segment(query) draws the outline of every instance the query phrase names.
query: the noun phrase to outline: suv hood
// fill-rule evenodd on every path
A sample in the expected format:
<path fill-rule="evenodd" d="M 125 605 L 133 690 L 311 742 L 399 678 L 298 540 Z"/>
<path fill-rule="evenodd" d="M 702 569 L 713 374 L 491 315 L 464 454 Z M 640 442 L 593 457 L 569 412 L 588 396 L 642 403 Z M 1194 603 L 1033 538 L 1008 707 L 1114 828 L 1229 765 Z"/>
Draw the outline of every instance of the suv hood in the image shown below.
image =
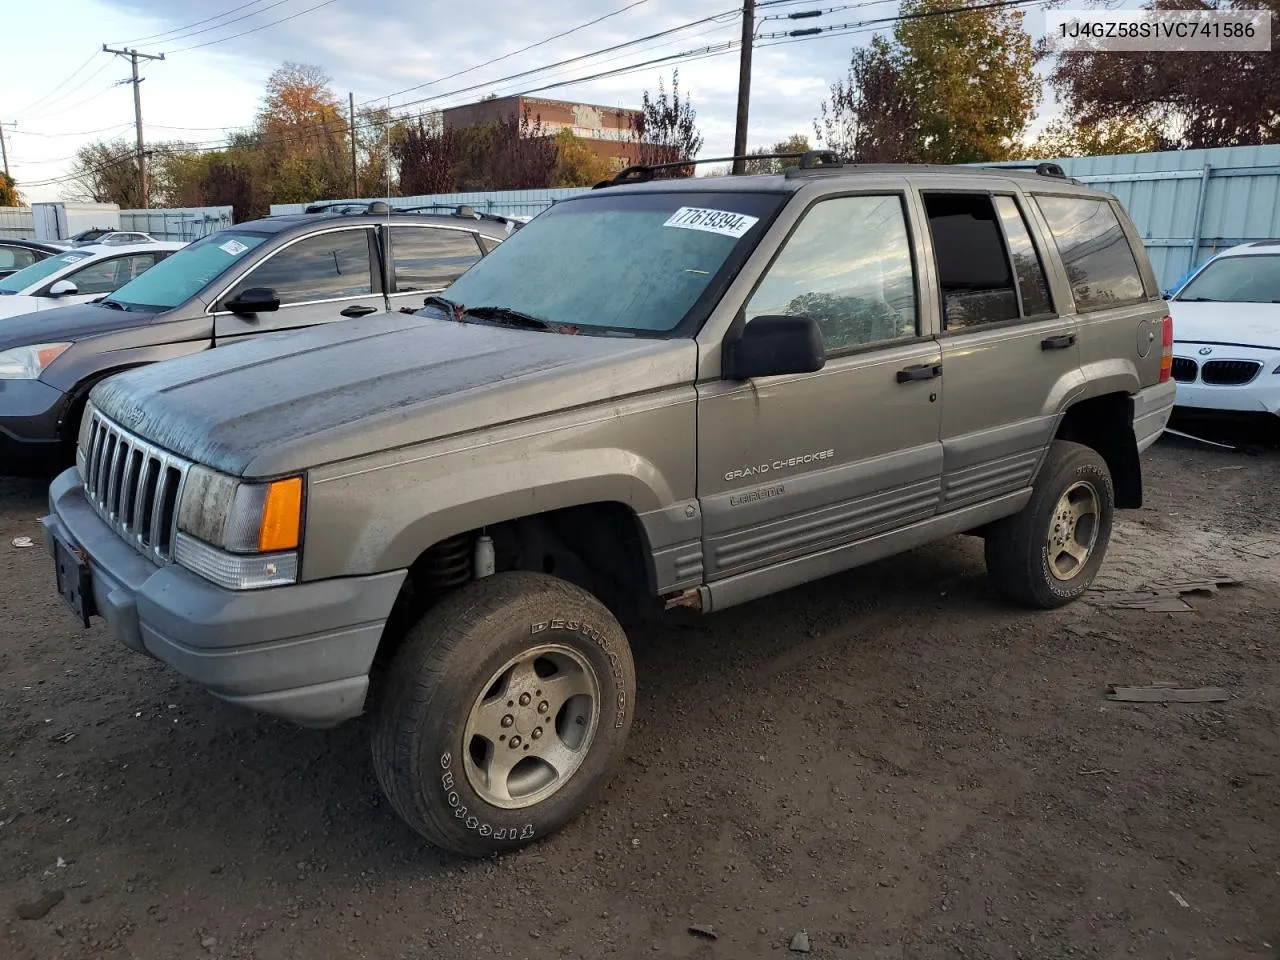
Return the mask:
<path fill-rule="evenodd" d="M 570 336 L 391 313 L 371 320 L 333 323 L 306 331 L 276 334 L 136 370 L 106 380 L 93 390 L 92 401 L 105 415 L 173 453 L 236 476 L 272 476 L 557 411 L 682 384 L 691 385 L 696 377 L 696 344 L 692 341 Z"/>
<path fill-rule="evenodd" d="M 1280 304 L 1225 302 L 1194 302 L 1173 300 L 1168 305 L 1174 324 L 1174 342 L 1210 343 L 1280 349 Z"/>
<path fill-rule="evenodd" d="M 0 313 L 0 350 L 43 343 L 74 342 L 85 337 L 149 324 L 158 315 L 151 312 L 128 312 L 88 303 L 20 314 L 9 318 Z M 0 311 L 6 299 L 30 299 L 16 296 L 0 298 Z"/>

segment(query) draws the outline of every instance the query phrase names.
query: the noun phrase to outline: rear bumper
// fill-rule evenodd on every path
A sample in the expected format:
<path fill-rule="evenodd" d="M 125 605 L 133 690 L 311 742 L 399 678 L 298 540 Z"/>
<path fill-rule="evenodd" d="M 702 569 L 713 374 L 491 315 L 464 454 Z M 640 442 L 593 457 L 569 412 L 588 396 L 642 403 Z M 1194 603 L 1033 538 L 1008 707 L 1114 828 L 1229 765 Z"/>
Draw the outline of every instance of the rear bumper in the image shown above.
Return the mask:
<path fill-rule="evenodd" d="M 1162 434 L 1168 424 L 1180 387 L 1171 380 L 1164 383 L 1143 389 L 1133 396 L 1133 429 L 1138 449 L 1141 453 L 1150 447 Z"/>
<path fill-rule="evenodd" d="M 65 466 L 66 448 L 61 441 L 59 429 L 71 400 L 63 392 L 39 380 L 0 380 L 0 475 L 37 473 Z"/>
<path fill-rule="evenodd" d="M 330 726 L 361 714 L 368 689 L 368 673 L 387 618 L 406 574 L 402 571 L 253 591 L 227 591 L 176 565 L 157 566 L 116 535 L 87 504 L 76 470 L 62 472 L 50 488 L 50 514 L 42 520 L 51 552 L 55 537 L 87 558 L 95 609 L 120 643 L 156 658 L 222 699 L 309 726 Z"/>

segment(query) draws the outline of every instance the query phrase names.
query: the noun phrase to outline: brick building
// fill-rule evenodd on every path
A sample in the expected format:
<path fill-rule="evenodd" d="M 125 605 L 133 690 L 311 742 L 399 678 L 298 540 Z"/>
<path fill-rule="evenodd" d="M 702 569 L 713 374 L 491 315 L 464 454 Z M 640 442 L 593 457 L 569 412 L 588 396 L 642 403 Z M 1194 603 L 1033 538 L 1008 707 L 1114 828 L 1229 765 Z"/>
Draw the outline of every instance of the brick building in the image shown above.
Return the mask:
<path fill-rule="evenodd" d="M 530 97 L 514 96 L 488 100 L 443 110 L 442 117 L 445 128 L 459 128 L 502 121 L 518 121 L 526 114 L 531 124 L 539 122 L 544 135 L 554 136 L 566 128 L 582 140 L 600 157 L 619 170 L 636 161 L 637 146 L 633 125 L 640 111 Z"/>

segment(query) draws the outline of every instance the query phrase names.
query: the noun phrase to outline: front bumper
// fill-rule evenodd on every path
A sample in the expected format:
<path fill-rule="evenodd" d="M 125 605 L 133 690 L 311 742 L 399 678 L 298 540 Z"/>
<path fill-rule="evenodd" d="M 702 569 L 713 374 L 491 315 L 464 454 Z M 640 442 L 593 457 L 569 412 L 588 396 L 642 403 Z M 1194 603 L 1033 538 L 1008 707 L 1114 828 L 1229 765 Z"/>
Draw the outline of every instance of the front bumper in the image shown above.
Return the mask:
<path fill-rule="evenodd" d="M 1177 406 L 1196 409 L 1280 415 L 1280 373 L 1273 372 L 1280 368 L 1280 351 L 1243 347 L 1213 346 L 1211 355 L 1199 355 L 1199 344 L 1175 344 L 1174 356 L 1196 364 L 1195 380 L 1178 383 Z M 1262 368 L 1250 382 L 1237 385 L 1217 385 L 1204 383 L 1201 375 L 1203 363 L 1211 360 L 1242 360 L 1259 362 Z"/>
<path fill-rule="evenodd" d="M 0 380 L 0 475 L 27 474 L 65 466 L 66 448 L 60 435 L 60 427 L 70 405 L 70 398 L 60 390 L 39 380 L 6 380 Z"/>
<path fill-rule="evenodd" d="M 87 559 L 95 609 L 120 643 L 157 658 L 222 699 L 308 726 L 331 726 L 362 713 L 367 692 L 369 671 L 386 621 L 405 576 L 405 570 L 244 592 L 225 590 L 176 565 L 158 566 L 137 552 L 102 521 L 86 501 L 76 469 L 61 473 L 50 488 L 50 514 L 42 519 L 51 553 L 55 537 Z"/>

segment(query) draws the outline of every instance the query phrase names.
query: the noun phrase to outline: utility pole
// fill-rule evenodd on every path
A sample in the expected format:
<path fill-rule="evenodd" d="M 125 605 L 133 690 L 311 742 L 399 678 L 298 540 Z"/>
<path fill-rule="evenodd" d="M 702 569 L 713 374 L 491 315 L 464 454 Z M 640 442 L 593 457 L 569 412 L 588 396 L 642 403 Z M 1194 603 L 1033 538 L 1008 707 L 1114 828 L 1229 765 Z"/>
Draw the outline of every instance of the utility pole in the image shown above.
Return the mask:
<path fill-rule="evenodd" d="M 359 195 L 357 167 L 356 120 L 353 92 L 349 92 L 349 128 L 350 134 L 352 198 L 357 199 Z"/>
<path fill-rule="evenodd" d="M 747 134 L 752 63 L 752 49 L 755 30 L 755 0 L 744 0 L 742 18 L 742 36 L 740 52 L 740 66 L 734 147 L 732 169 L 732 174 L 743 174 L 745 170 L 745 156 L 747 149 Z"/>
<path fill-rule="evenodd" d="M 0 157 L 3 161 L 4 177 L 11 179 L 7 154 L 7 149 L 4 137 L 4 128 L 6 125 L 16 127 L 16 123 L 7 123 L 0 120 Z"/>
<path fill-rule="evenodd" d="M 148 207 L 147 183 L 145 153 L 140 94 L 140 84 L 143 78 L 139 76 L 139 60 L 165 60 L 164 54 L 148 54 L 140 53 L 135 49 L 113 49 L 104 44 L 102 51 L 131 59 L 132 77 L 130 81 L 133 85 L 137 147 L 137 158 L 141 205 L 144 209 Z"/>

